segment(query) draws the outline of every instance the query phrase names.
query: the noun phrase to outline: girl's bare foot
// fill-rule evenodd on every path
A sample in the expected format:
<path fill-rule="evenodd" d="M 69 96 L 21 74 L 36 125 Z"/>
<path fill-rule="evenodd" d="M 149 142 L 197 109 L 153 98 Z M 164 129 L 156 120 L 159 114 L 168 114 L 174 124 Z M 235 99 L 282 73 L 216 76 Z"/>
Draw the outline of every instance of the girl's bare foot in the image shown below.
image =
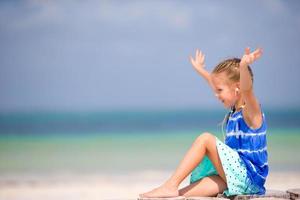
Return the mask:
<path fill-rule="evenodd" d="M 156 198 L 171 197 L 175 197 L 179 196 L 178 188 L 177 187 L 173 187 L 165 185 L 163 185 L 150 191 L 146 193 L 144 193 L 139 195 L 142 199 L 144 197 L 151 198 Z"/>

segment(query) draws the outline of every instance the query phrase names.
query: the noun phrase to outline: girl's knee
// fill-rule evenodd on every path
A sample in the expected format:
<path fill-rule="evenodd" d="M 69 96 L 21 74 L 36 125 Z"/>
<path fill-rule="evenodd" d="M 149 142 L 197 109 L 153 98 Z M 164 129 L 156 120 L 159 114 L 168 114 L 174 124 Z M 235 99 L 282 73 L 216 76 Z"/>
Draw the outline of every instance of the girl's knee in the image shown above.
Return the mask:
<path fill-rule="evenodd" d="M 215 136 L 210 133 L 206 132 L 202 133 L 201 135 L 199 135 L 197 139 L 200 140 L 208 142 L 212 140 L 212 138 L 213 140 Z"/>
<path fill-rule="evenodd" d="M 215 145 L 214 140 L 215 140 L 215 136 L 213 134 L 206 132 L 203 133 L 197 137 L 196 142 L 197 144 L 203 146 L 201 145 L 205 146 L 206 149 L 210 149 L 211 147 Z"/>

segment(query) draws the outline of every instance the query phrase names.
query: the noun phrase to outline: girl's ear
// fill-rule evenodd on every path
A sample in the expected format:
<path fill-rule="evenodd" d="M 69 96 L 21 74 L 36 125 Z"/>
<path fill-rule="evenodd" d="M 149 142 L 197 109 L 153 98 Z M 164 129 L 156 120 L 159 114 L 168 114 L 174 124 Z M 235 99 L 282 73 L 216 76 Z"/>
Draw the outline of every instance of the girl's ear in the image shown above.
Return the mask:
<path fill-rule="evenodd" d="M 240 82 L 238 82 L 235 84 L 235 88 L 239 88 L 237 89 L 240 90 Z"/>
<path fill-rule="evenodd" d="M 235 90 L 235 95 L 238 95 L 239 94 L 240 86 L 239 82 L 234 84 Z"/>

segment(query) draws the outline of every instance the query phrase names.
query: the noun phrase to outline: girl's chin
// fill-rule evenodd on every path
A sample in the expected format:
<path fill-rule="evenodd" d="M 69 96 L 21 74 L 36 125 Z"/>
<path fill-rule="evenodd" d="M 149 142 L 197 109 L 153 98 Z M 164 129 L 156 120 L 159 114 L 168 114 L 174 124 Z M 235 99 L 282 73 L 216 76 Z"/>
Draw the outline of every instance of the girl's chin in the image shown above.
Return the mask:
<path fill-rule="evenodd" d="M 224 102 L 223 103 L 224 108 L 229 109 L 231 109 L 232 106 L 227 104 Z"/>
<path fill-rule="evenodd" d="M 223 105 L 224 107 L 224 108 L 228 109 L 231 108 L 231 107 L 227 105 Z"/>

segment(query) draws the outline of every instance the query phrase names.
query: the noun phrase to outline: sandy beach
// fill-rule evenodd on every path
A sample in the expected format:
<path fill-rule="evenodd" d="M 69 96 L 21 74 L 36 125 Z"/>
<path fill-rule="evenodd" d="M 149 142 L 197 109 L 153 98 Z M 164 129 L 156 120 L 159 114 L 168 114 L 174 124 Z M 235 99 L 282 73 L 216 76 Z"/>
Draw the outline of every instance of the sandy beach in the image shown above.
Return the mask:
<path fill-rule="evenodd" d="M 29 175 L 25 176 L 2 176 L 0 180 L 0 200 L 19 200 L 56 199 L 87 199 L 91 200 L 96 199 L 136 199 L 139 193 L 146 191 L 161 184 L 170 174 L 172 172 L 164 171 L 144 171 L 142 172 L 131 173 L 120 175 L 76 175 L 66 174 L 62 175 L 36 176 Z M 300 172 L 271 172 L 267 179 L 266 188 L 269 189 L 283 190 L 284 191 L 291 188 L 300 188 Z M 187 185 L 189 181 L 187 177 L 181 185 L 181 187 Z"/>

